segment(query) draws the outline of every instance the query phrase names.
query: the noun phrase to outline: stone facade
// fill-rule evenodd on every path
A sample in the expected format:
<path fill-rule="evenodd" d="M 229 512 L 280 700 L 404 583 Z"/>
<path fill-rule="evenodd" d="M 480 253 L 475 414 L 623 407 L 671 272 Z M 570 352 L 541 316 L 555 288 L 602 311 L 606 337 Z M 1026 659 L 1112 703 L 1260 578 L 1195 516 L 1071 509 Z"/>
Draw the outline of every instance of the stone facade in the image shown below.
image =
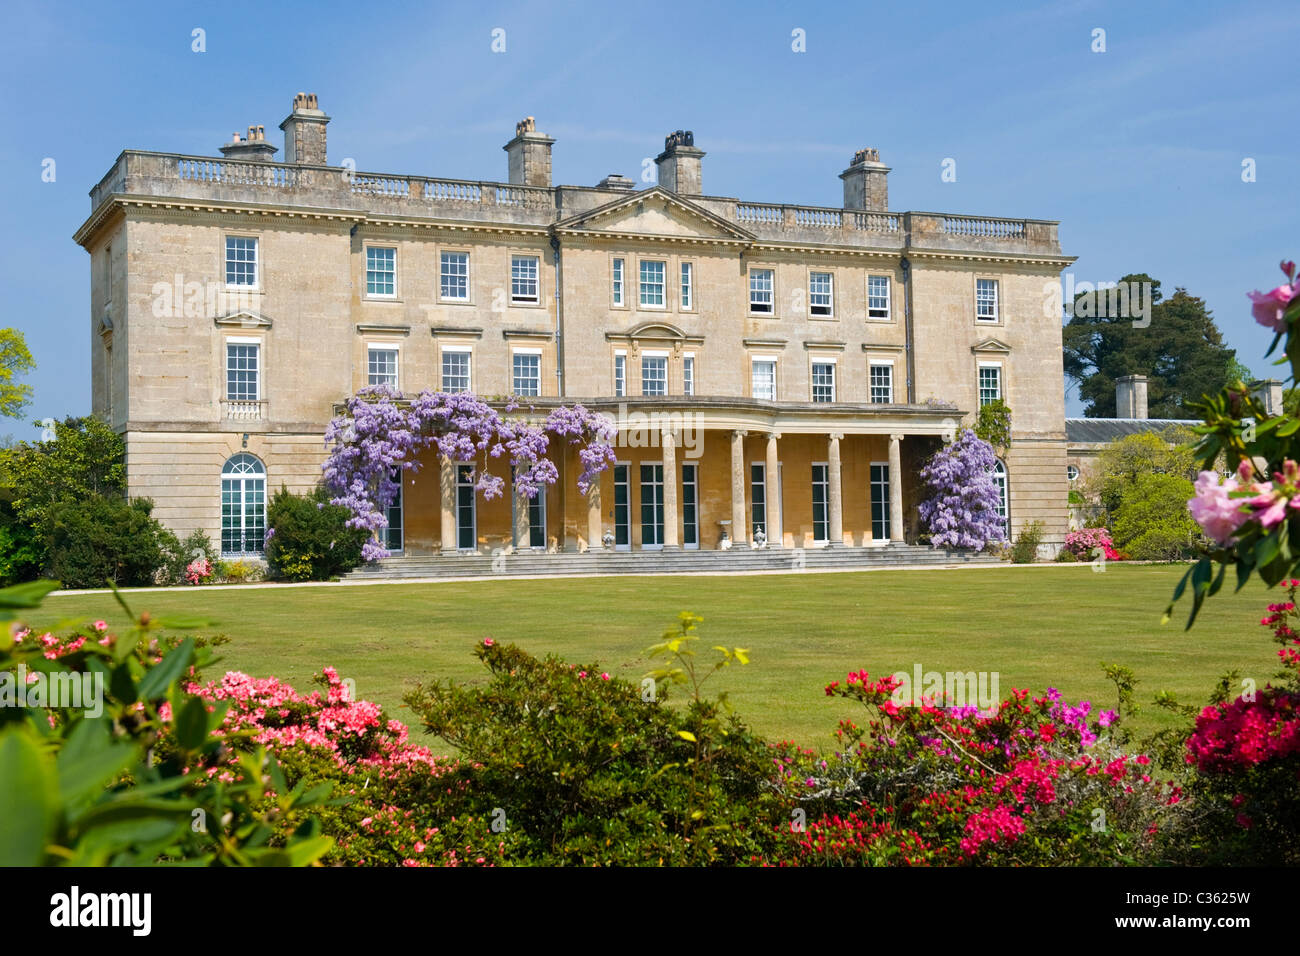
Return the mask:
<path fill-rule="evenodd" d="M 326 117 L 311 94 L 299 94 L 285 123 L 285 163 L 274 162 L 260 125 L 225 145 L 222 159 L 127 150 L 91 193 L 92 214 L 74 237 L 92 257 L 91 337 L 94 410 L 126 437 L 130 494 L 154 498 L 157 517 L 181 533 L 200 527 L 233 552 L 256 551 L 247 497 L 251 488 L 306 490 L 319 478 L 325 424 L 349 393 L 394 373 L 403 392 L 452 387 L 466 357 L 469 390 L 502 397 L 537 383 L 534 408 L 582 402 L 620 421 L 619 461 L 590 500 L 576 491 L 577 462 L 557 448 L 561 481 L 538 502 L 476 499 L 457 486 L 457 466 L 433 461 L 406 477 L 393 548 L 415 553 L 500 547 L 597 548 L 608 533 L 628 549 L 749 544 L 761 530 L 769 546 L 874 545 L 916 537 L 916 468 L 960 422 L 970 422 L 991 379 L 1013 411 L 1013 439 L 1003 461 L 1011 530 L 1041 519 L 1053 544 L 1066 530 L 1066 451 L 1060 319 L 1048 293 L 1064 264 L 1054 222 L 888 211 L 887 172 L 874 150 L 860 150 L 844 174 L 843 209 L 755 203 L 701 193 L 703 156 L 689 131 L 672 133 L 658 161 L 660 184 L 637 191 L 615 174 L 595 188 L 551 185 L 551 140 L 528 117 L 507 146 L 509 183 L 356 172 L 326 164 Z"/>

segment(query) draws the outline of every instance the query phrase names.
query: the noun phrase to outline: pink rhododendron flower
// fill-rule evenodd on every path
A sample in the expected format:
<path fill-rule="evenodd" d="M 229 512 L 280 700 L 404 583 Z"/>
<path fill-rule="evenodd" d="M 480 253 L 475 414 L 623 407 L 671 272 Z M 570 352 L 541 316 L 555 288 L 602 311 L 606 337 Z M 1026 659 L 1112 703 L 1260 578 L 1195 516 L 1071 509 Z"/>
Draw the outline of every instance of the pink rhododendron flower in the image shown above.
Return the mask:
<path fill-rule="evenodd" d="M 1206 533 L 1219 544 L 1226 546 L 1233 542 L 1235 533 L 1249 516 L 1242 506 L 1246 503 L 1241 499 L 1229 497 L 1231 493 L 1239 489 L 1238 479 L 1230 477 L 1226 479 L 1211 471 L 1201 471 L 1195 484 L 1196 496 L 1187 503 L 1193 517 Z"/>
<path fill-rule="evenodd" d="M 1290 284 L 1278 286 L 1267 293 L 1253 291 L 1247 294 L 1252 303 L 1252 315 L 1258 323 L 1279 333 L 1286 332 L 1286 324 L 1284 313 L 1287 305 L 1298 292 L 1295 288 Z"/>

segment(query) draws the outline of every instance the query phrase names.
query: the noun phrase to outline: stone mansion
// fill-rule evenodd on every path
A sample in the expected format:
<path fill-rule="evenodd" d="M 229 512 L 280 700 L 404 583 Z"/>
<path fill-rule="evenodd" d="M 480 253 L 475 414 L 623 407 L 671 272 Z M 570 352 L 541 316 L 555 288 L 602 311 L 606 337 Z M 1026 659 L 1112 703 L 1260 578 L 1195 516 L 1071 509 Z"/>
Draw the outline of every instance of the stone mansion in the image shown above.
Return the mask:
<path fill-rule="evenodd" d="M 284 123 L 283 161 L 258 125 L 221 147 L 221 158 L 125 150 L 91 192 L 91 213 L 74 238 L 90 254 L 93 409 L 125 438 L 129 495 L 153 498 L 156 517 L 180 534 L 203 528 L 228 556 L 257 556 L 263 548 L 267 497 L 282 486 L 305 492 L 320 479 L 326 425 L 346 398 L 368 384 L 390 384 L 403 391 L 470 391 L 496 402 L 517 395 L 524 415 L 579 402 L 619 422 L 618 461 L 591 495 L 578 494 L 576 453 L 552 441 L 559 481 L 538 497 L 484 499 L 472 487 L 473 463 L 430 460 L 405 476 L 401 497 L 390 510 L 389 551 L 411 555 L 514 549 L 667 551 L 762 543 L 768 547 L 881 546 L 917 539 L 918 467 L 982 403 L 1001 398 L 1012 409 L 1012 439 L 996 470 L 1009 531 L 1039 519 L 1050 543 L 1062 542 L 1067 522 L 1067 463 L 1060 310 L 1044 309 L 1044 291 L 1073 259 L 1060 253 L 1056 222 L 890 210 L 885 166 L 874 149 L 860 149 L 842 173 L 843 207 L 812 207 L 736 199 L 704 192 L 703 152 L 690 132 L 672 132 L 657 159 L 657 183 L 644 188 L 616 173 L 589 187 L 552 183 L 552 140 L 526 118 L 506 145 L 508 175 L 504 183 L 363 172 L 327 161 L 327 117 L 312 94 L 298 94 Z M 686 423 L 675 436 L 663 423 Z"/>

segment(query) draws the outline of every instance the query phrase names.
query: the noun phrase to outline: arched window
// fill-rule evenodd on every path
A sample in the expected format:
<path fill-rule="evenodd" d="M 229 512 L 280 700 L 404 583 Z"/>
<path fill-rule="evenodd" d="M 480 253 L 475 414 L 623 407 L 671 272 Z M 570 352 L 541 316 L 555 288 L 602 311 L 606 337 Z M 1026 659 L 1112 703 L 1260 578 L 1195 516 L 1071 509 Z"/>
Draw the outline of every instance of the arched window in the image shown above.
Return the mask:
<path fill-rule="evenodd" d="M 221 551 L 224 556 L 260 555 L 264 550 L 265 526 L 265 468 L 258 458 L 246 453 L 239 453 L 227 460 L 221 474 L 221 500 L 222 516 Z"/>
<path fill-rule="evenodd" d="M 993 474 L 999 495 L 998 510 L 1002 523 L 1004 533 L 1010 538 L 1008 485 L 1006 467 L 999 458 L 995 463 Z"/>

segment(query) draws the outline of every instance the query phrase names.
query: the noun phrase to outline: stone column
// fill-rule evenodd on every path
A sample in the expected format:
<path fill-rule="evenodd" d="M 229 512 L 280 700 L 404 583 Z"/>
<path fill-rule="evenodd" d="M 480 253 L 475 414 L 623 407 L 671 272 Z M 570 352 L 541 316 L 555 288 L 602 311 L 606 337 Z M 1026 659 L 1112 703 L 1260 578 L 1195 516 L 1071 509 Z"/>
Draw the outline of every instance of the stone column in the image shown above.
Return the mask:
<path fill-rule="evenodd" d="M 601 498 L 599 477 L 597 477 L 587 495 L 588 508 L 587 523 L 588 551 L 594 551 L 603 550 L 603 527 L 601 507 Z"/>
<path fill-rule="evenodd" d="M 749 540 L 748 521 L 746 510 L 746 474 L 744 448 L 744 440 L 747 435 L 746 431 L 738 430 L 732 432 L 731 447 L 732 510 L 732 531 L 731 535 L 733 546 L 740 546 Z"/>
<path fill-rule="evenodd" d="M 904 436 L 891 433 L 889 448 L 889 492 L 890 538 L 891 542 L 904 543 L 901 451 L 901 441 Z"/>
<path fill-rule="evenodd" d="M 530 523 L 529 518 L 529 508 L 532 499 L 520 492 L 516 483 L 512 489 L 513 507 L 513 522 L 512 543 L 515 550 L 526 550 L 530 547 L 529 536 Z"/>
<path fill-rule="evenodd" d="M 781 433 L 771 432 L 767 437 L 765 469 L 766 473 L 767 533 L 769 547 L 783 547 L 782 515 L 779 474 L 778 441 Z"/>
<path fill-rule="evenodd" d="M 841 433 L 830 433 L 829 438 L 828 461 L 828 546 L 838 547 L 843 545 L 843 532 L 840 442 L 843 437 Z"/>
<path fill-rule="evenodd" d="M 440 554 L 453 554 L 457 552 L 456 489 L 456 465 L 445 456 L 440 456 L 439 473 L 440 480 L 441 538 Z"/>
<path fill-rule="evenodd" d="M 680 550 L 680 538 L 678 530 L 680 518 L 675 441 L 673 434 L 670 430 L 665 430 L 661 436 L 661 444 L 663 455 L 664 482 L 663 486 L 664 502 L 664 533 L 663 542 L 665 550 Z"/>

